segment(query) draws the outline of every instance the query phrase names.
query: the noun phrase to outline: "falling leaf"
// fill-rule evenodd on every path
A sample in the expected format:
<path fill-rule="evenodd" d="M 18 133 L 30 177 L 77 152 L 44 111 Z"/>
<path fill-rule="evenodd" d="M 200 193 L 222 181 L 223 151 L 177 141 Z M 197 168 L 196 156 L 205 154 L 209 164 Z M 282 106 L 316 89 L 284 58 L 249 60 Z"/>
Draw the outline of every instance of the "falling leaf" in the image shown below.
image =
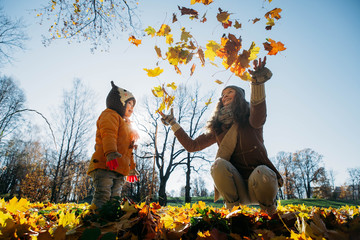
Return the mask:
<path fill-rule="evenodd" d="M 230 15 L 227 11 L 222 11 L 221 7 L 220 9 L 219 7 L 219 13 L 217 15 L 217 20 L 222 23 L 227 23 L 229 19 Z"/>
<path fill-rule="evenodd" d="M 175 13 L 173 13 L 172 23 L 177 22 L 175 21 L 179 21 L 178 20 Z"/>
<path fill-rule="evenodd" d="M 144 30 L 148 35 L 151 35 L 151 37 L 154 37 L 156 33 L 156 31 L 153 27 L 149 26 L 147 26 L 149 27 Z"/>
<path fill-rule="evenodd" d="M 207 21 L 206 14 L 206 12 L 202 17 L 200 21 L 201 23 L 205 23 Z"/>
<path fill-rule="evenodd" d="M 261 47 L 256 47 L 255 41 L 254 43 L 253 41 L 249 49 L 250 54 L 249 59 L 249 61 L 255 60 L 257 57 L 258 52 L 259 54 L 260 48 Z"/>
<path fill-rule="evenodd" d="M 184 26 L 181 30 L 181 35 L 180 40 L 183 41 L 187 42 L 189 39 L 190 38 L 192 38 L 192 34 L 191 36 L 190 32 L 186 32 Z"/>
<path fill-rule="evenodd" d="M 190 70 L 190 76 L 192 76 L 195 70 L 196 65 L 194 64 L 193 64 Z"/>
<path fill-rule="evenodd" d="M 205 57 L 212 61 L 214 61 L 216 56 L 216 51 L 222 46 L 220 45 L 214 41 L 212 40 L 211 40 L 206 44 Z"/>
<path fill-rule="evenodd" d="M 230 21 L 225 22 L 227 23 L 222 23 L 223 26 L 226 30 L 229 26 L 230 28 L 232 24 L 232 21 L 228 20 Z"/>
<path fill-rule="evenodd" d="M 198 15 L 198 12 L 196 10 L 184 7 L 177 6 L 179 7 L 177 8 L 181 11 L 181 15 L 191 15 L 195 17 L 199 16 Z"/>
<path fill-rule="evenodd" d="M 203 67 L 205 64 L 204 52 L 203 51 L 201 48 L 199 48 L 197 53 L 198 53 L 199 58 L 202 64 Z"/>
<path fill-rule="evenodd" d="M 172 84 L 168 84 L 165 86 L 172 88 L 174 90 L 178 89 L 177 88 L 176 84 L 175 83 L 175 82 L 170 83 Z"/>
<path fill-rule="evenodd" d="M 191 5 L 195 4 L 196 3 L 203 3 L 204 5 L 208 5 L 214 1 L 212 0 L 191 0 Z"/>
<path fill-rule="evenodd" d="M 223 84 L 223 82 L 219 80 L 215 80 L 215 82 L 219 84 Z"/>
<path fill-rule="evenodd" d="M 162 58 L 161 49 L 158 47 L 156 46 L 154 47 L 158 57 L 161 58 Z"/>
<path fill-rule="evenodd" d="M 152 92 L 155 97 L 163 97 L 164 93 L 164 91 L 162 87 L 160 86 L 156 87 L 153 87 L 155 88 L 151 89 Z"/>
<path fill-rule="evenodd" d="M 242 24 L 241 24 L 236 20 L 234 25 L 233 26 L 237 29 L 241 28 L 242 26 Z"/>
<path fill-rule="evenodd" d="M 172 34 L 168 34 L 167 36 L 166 34 L 166 43 L 168 44 L 172 44 L 174 40 L 173 37 L 173 35 Z"/>
<path fill-rule="evenodd" d="M 280 8 L 274 8 L 274 9 L 270 11 L 265 14 L 265 18 L 269 19 L 270 18 L 274 18 L 278 20 L 282 17 L 280 15 L 279 13 L 283 10 Z"/>
<path fill-rule="evenodd" d="M 247 72 L 245 72 L 241 75 L 240 76 L 241 79 L 245 81 L 251 81 L 252 79 L 251 75 L 246 71 Z"/>
<path fill-rule="evenodd" d="M 254 19 L 253 20 L 253 24 L 254 24 L 259 21 L 260 21 L 260 18 L 256 18 Z"/>
<path fill-rule="evenodd" d="M 148 69 L 144 68 L 144 70 L 148 73 L 146 74 L 150 77 L 155 77 L 159 75 L 163 72 L 163 69 L 160 69 L 160 67 L 156 67 L 155 69 Z"/>
<path fill-rule="evenodd" d="M 181 75 L 182 74 L 180 69 L 179 69 L 177 65 L 174 65 L 175 70 L 177 74 Z"/>
<path fill-rule="evenodd" d="M 166 36 L 171 32 L 171 28 L 167 25 L 166 24 L 162 24 L 158 32 L 156 32 L 156 35 L 159 36 Z"/>
<path fill-rule="evenodd" d="M 265 50 L 268 51 L 268 55 L 276 55 L 279 51 L 283 51 L 287 49 L 283 46 L 285 45 L 279 41 L 280 42 L 277 42 L 269 38 L 267 40 L 268 42 L 263 43 Z M 269 42 L 271 43 L 268 43 Z"/>
<path fill-rule="evenodd" d="M 275 19 L 271 18 L 267 20 L 269 21 L 265 24 L 268 25 L 264 28 L 267 30 L 271 30 L 273 28 L 271 27 L 275 25 L 274 20 Z"/>
<path fill-rule="evenodd" d="M 137 46 L 140 44 L 141 44 L 141 42 L 142 40 L 137 39 L 133 36 L 129 37 L 128 41 Z"/>

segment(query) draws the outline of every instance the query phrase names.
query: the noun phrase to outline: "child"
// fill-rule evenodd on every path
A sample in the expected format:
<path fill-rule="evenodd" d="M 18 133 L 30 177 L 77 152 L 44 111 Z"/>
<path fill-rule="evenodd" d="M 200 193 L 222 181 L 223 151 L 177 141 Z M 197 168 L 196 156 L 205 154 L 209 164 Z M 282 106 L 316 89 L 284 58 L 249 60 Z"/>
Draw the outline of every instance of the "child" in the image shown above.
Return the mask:
<path fill-rule="evenodd" d="M 92 156 L 89 168 L 87 173 L 93 178 L 93 185 L 95 189 L 92 204 L 99 208 L 112 197 L 120 196 L 122 186 L 126 175 L 134 179 L 134 175 L 138 175 L 135 169 L 135 165 L 133 155 L 134 144 L 138 137 L 137 133 L 131 128 L 131 124 L 129 119 L 132 114 L 136 101 L 132 93 L 124 89 L 118 87 L 111 81 L 112 88 L 107 97 L 106 102 L 106 109 L 102 112 L 97 121 L 97 125 L 95 151 Z"/>

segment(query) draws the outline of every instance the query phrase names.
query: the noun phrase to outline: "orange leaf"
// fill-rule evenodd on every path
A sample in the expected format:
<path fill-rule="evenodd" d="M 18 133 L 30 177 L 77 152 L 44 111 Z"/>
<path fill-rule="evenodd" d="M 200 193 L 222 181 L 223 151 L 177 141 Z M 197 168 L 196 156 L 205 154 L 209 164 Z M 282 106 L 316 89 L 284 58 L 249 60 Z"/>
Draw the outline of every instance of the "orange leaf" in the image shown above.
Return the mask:
<path fill-rule="evenodd" d="M 204 5 L 208 5 L 214 1 L 212 0 L 191 0 L 191 5 L 195 4 L 196 3 L 203 3 Z"/>
<path fill-rule="evenodd" d="M 265 18 L 270 19 L 268 18 L 273 18 L 277 19 L 277 20 L 281 18 L 282 17 L 278 14 L 283 10 L 280 8 L 274 8 L 274 9 L 270 11 L 265 14 Z"/>
<path fill-rule="evenodd" d="M 195 70 L 196 65 L 194 64 L 193 64 L 190 71 L 190 76 L 192 76 Z"/>
<path fill-rule="evenodd" d="M 129 37 L 128 41 L 137 46 L 140 44 L 141 44 L 141 40 L 137 39 L 133 36 L 132 36 L 130 37 Z"/>
<path fill-rule="evenodd" d="M 267 40 L 268 42 L 263 43 L 265 50 L 268 51 L 268 55 L 276 55 L 279 51 L 283 51 L 286 50 L 283 43 L 279 42 L 277 42 L 269 38 Z M 268 43 L 269 42 L 271 43 Z"/>
<path fill-rule="evenodd" d="M 181 72 L 177 65 L 174 65 L 175 70 L 177 74 L 181 75 Z"/>

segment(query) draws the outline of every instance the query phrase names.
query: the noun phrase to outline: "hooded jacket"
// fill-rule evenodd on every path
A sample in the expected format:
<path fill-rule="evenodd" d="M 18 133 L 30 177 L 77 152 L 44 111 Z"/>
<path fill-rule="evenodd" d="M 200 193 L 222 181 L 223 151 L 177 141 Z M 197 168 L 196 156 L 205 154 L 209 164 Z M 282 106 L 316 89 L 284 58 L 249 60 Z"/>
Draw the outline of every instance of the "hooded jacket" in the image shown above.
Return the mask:
<path fill-rule="evenodd" d="M 123 156 L 117 159 L 119 165 L 114 171 L 126 176 L 128 175 L 131 169 L 135 169 L 135 165 L 133 157 L 134 140 L 133 133 L 130 123 L 127 122 L 114 110 L 108 108 L 102 112 L 97 121 L 96 141 L 94 154 L 92 156 L 89 168 L 87 173 L 88 174 L 96 169 L 108 169 L 106 165 L 106 155 L 111 152 L 118 152 Z"/>

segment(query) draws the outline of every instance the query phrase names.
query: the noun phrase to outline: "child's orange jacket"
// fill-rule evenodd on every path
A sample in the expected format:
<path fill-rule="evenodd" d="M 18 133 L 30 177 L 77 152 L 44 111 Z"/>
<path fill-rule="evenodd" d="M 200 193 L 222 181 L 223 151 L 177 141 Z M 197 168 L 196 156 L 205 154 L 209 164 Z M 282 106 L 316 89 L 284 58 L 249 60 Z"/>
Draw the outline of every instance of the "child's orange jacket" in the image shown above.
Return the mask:
<path fill-rule="evenodd" d="M 87 173 L 89 173 L 96 169 L 108 169 L 106 166 L 106 155 L 111 152 L 118 152 L 123 156 L 117 159 L 119 166 L 113 171 L 115 171 L 125 176 L 129 174 L 130 169 L 135 169 L 135 165 L 133 157 L 133 153 L 134 143 L 132 131 L 130 124 L 128 123 L 115 111 L 108 108 L 102 112 L 97 121 L 96 141 L 95 150 L 94 154 L 92 156 L 89 168 Z"/>

